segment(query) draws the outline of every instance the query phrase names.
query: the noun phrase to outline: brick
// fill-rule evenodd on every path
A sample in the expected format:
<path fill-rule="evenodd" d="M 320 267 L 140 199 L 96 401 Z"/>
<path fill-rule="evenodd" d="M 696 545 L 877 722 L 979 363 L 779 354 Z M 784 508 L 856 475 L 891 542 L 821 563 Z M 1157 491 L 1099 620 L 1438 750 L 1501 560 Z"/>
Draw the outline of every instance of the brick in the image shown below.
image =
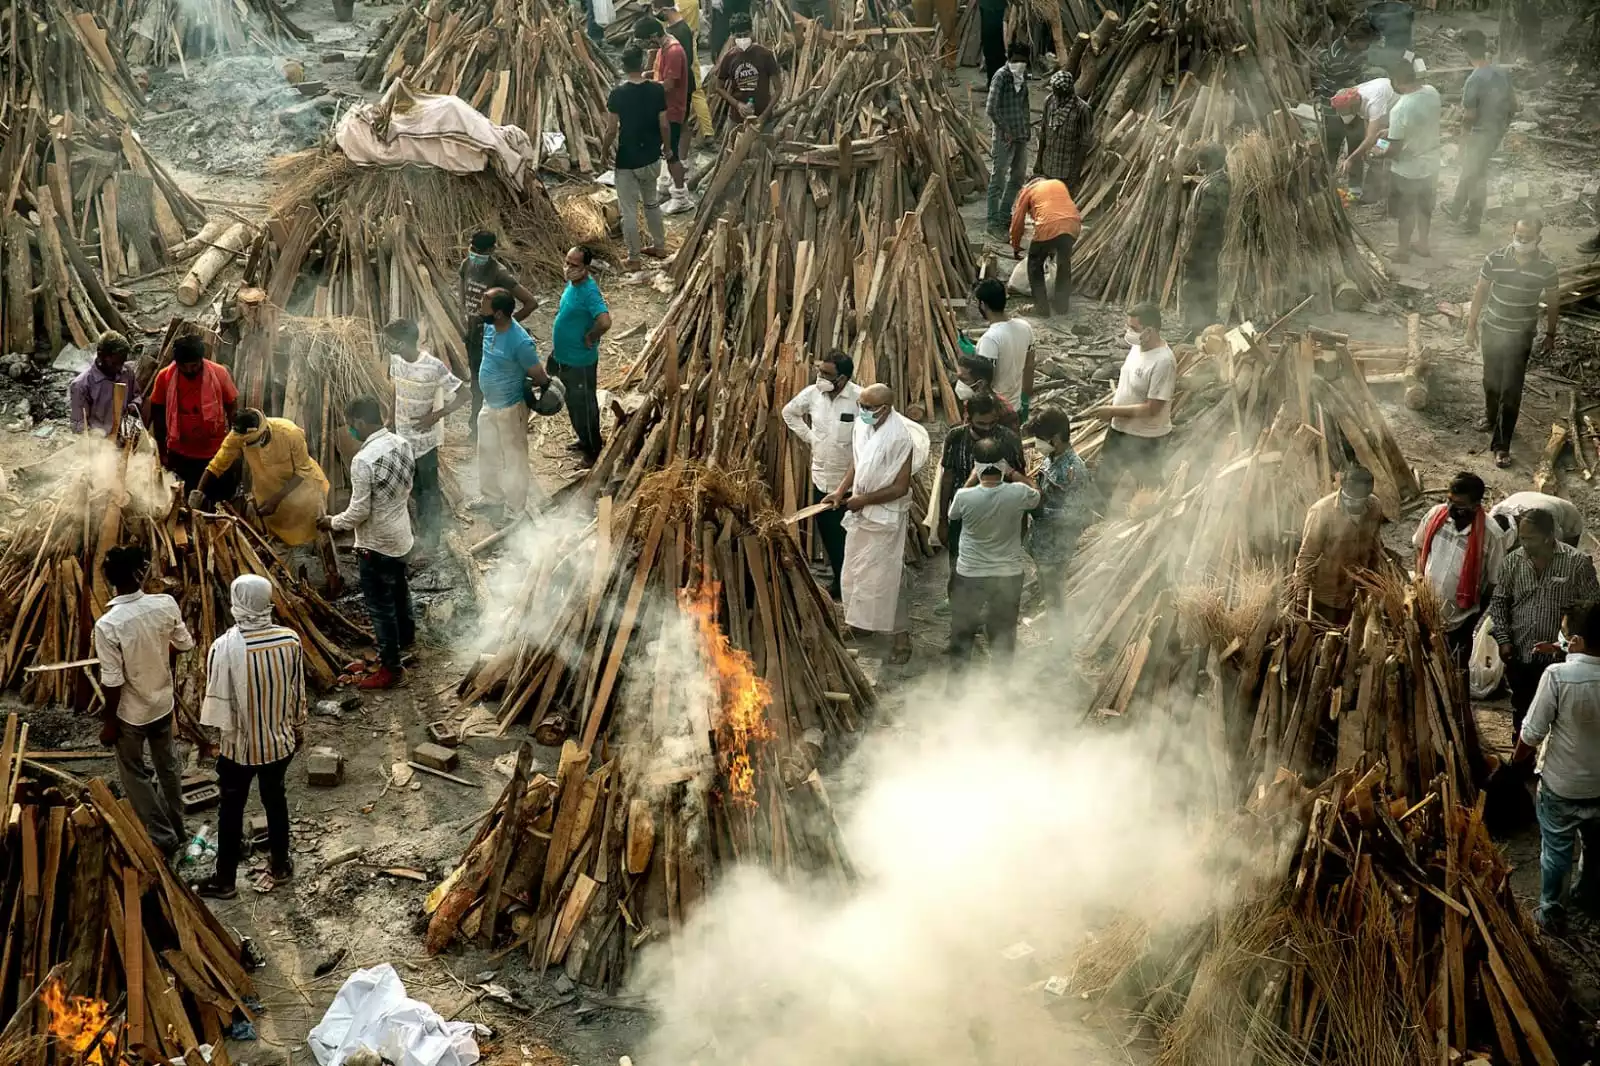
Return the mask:
<path fill-rule="evenodd" d="M 343 773 L 343 760 L 341 754 L 331 749 L 318 749 L 309 755 L 306 762 L 309 784 L 322 787 L 333 787 L 342 783 Z"/>
<path fill-rule="evenodd" d="M 266 842 L 268 831 L 268 820 L 264 814 L 252 815 L 247 819 L 245 831 L 245 838 L 247 842 L 254 844 Z"/>
<path fill-rule="evenodd" d="M 456 769 L 459 759 L 456 751 L 433 743 L 422 743 L 414 748 L 412 757 L 417 762 L 430 768 L 445 772 L 451 772 Z"/>
<path fill-rule="evenodd" d="M 461 740 L 461 735 L 452 723 L 442 720 L 428 723 L 427 729 L 431 742 L 443 747 L 452 748 L 459 747 Z"/>
<path fill-rule="evenodd" d="M 216 784 L 203 783 L 192 787 L 185 788 L 182 792 L 182 803 L 185 814 L 193 814 L 217 805 L 220 801 L 220 789 Z"/>

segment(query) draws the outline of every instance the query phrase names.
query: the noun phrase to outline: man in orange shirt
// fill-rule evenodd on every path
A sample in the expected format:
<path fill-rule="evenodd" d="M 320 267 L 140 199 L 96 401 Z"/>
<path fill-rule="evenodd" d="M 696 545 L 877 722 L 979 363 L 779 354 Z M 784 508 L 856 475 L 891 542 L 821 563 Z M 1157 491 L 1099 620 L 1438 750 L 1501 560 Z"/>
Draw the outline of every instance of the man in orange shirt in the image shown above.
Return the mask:
<path fill-rule="evenodd" d="M 1015 256 L 1020 257 L 1026 220 L 1031 216 L 1034 224 L 1033 237 L 1027 254 L 1027 270 L 1036 315 L 1050 317 L 1054 309 L 1064 314 L 1068 311 L 1071 289 L 1071 256 L 1075 241 L 1081 230 L 1081 216 L 1065 183 L 1058 179 L 1035 177 L 1025 185 L 1015 204 L 1010 225 L 1010 240 Z M 1046 284 L 1045 263 L 1052 256 L 1056 262 L 1055 298 L 1053 304 Z"/>

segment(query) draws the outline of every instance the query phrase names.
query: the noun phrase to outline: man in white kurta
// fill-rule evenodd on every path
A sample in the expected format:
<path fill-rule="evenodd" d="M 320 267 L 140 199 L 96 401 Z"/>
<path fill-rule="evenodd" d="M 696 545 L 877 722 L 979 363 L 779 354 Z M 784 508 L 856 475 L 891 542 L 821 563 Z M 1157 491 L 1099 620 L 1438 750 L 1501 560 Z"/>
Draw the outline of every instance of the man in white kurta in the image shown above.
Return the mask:
<path fill-rule="evenodd" d="M 846 623 L 859 631 L 894 634 L 894 661 L 903 661 L 909 654 L 908 601 L 902 593 L 903 557 L 910 514 L 912 475 L 928 455 L 912 423 L 892 407 L 892 394 L 886 385 L 874 384 L 860 392 L 858 416 L 853 434 L 851 464 L 838 488 L 826 499 L 850 511 L 843 523 L 848 533 L 841 578 Z"/>

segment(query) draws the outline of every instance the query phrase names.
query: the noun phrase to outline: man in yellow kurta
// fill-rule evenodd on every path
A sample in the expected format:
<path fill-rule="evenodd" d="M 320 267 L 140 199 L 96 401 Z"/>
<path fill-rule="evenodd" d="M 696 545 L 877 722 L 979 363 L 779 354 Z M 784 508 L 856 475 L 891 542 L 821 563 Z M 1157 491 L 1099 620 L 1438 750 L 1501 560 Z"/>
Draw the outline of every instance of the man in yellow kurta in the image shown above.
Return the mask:
<path fill-rule="evenodd" d="M 309 455 L 304 430 L 288 419 L 266 417 L 256 408 L 238 413 L 229 432 L 189 499 L 190 507 L 201 510 L 208 505 L 210 487 L 242 458 L 250 474 L 250 492 L 256 510 L 269 532 L 287 545 L 296 546 L 312 542 L 319 536 L 315 521 L 324 513 L 330 485 L 322 469 Z"/>

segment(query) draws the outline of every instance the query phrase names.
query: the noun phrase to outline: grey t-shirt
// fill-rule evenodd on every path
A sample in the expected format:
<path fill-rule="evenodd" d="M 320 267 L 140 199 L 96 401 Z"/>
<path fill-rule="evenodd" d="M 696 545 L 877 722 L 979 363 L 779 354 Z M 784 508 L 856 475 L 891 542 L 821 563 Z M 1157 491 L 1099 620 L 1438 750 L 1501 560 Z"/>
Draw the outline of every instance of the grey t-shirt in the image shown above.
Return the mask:
<path fill-rule="evenodd" d="M 1514 95 L 1511 78 L 1503 68 L 1491 64 L 1475 69 L 1465 81 L 1462 100 L 1463 108 L 1476 109 L 1477 119 L 1475 128 L 1488 131 L 1504 131 L 1511 119 Z"/>
<path fill-rule="evenodd" d="M 1024 552 L 1021 541 L 1022 521 L 1025 513 L 1038 506 L 1041 494 L 1035 489 L 1020 482 L 1004 482 L 992 488 L 979 485 L 958 490 L 953 496 L 949 514 L 950 521 L 961 523 L 959 555 L 956 563 L 957 575 L 967 577 L 1004 577 L 1021 576 L 1024 572 Z"/>

